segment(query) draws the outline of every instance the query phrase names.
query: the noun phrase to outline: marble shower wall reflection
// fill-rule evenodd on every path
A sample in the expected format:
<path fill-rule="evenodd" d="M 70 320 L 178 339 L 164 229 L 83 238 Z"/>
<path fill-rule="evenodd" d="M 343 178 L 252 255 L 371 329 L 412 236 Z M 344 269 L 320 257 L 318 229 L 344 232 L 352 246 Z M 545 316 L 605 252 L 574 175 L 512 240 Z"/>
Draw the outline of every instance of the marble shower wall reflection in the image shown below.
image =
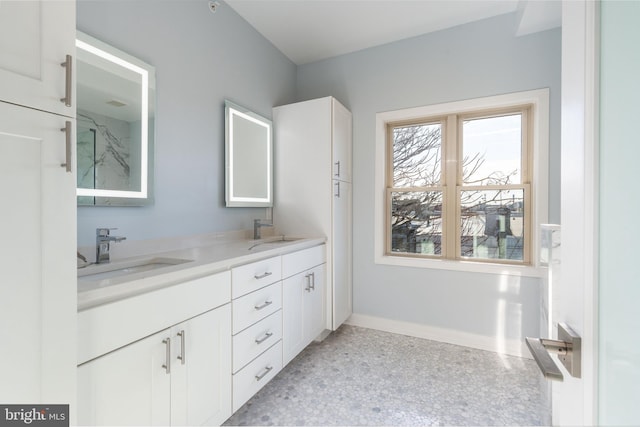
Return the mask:
<path fill-rule="evenodd" d="M 77 109 L 77 186 L 83 188 L 112 189 L 127 191 L 139 191 L 141 172 L 140 122 L 129 122 L 85 110 Z M 83 196 L 78 196 L 78 205 L 136 205 L 149 204 L 145 200 Z M 153 135 L 153 119 L 150 118 L 149 126 L 150 136 Z"/>

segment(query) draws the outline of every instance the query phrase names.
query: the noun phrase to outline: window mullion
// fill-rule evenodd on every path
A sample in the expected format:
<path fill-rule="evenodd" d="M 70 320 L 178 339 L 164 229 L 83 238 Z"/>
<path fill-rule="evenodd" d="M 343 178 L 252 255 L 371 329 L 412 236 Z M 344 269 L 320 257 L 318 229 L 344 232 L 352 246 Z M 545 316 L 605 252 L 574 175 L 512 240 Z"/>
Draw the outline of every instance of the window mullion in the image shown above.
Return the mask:
<path fill-rule="evenodd" d="M 443 221 L 444 225 L 443 230 L 444 244 L 443 257 L 449 259 L 455 259 L 457 255 L 459 243 L 457 243 L 458 226 L 459 220 L 456 190 L 459 175 L 458 168 L 458 134 L 457 115 L 450 115 L 446 117 L 445 128 L 445 134 L 443 138 L 444 155 L 443 170 L 443 177 L 445 190 L 444 194 Z"/>

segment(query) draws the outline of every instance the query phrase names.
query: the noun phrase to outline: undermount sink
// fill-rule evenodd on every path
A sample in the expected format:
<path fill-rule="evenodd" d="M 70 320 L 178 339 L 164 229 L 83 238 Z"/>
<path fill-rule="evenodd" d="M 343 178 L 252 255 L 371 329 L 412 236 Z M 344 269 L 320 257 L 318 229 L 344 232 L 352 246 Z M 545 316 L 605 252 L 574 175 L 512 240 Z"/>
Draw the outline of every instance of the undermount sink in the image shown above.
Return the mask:
<path fill-rule="evenodd" d="M 78 270 L 78 279 L 92 281 L 97 281 L 107 279 L 138 273 L 150 271 L 190 262 L 191 260 L 173 258 L 156 257 L 144 259 L 118 262 L 111 264 L 95 264 Z"/>
<path fill-rule="evenodd" d="M 277 237 L 269 238 L 264 240 L 254 241 L 253 240 L 252 245 L 247 250 L 251 250 L 257 247 L 268 247 L 272 245 L 277 245 L 285 243 L 289 243 L 297 241 L 303 238 L 297 238 L 285 236 L 279 236 Z"/>

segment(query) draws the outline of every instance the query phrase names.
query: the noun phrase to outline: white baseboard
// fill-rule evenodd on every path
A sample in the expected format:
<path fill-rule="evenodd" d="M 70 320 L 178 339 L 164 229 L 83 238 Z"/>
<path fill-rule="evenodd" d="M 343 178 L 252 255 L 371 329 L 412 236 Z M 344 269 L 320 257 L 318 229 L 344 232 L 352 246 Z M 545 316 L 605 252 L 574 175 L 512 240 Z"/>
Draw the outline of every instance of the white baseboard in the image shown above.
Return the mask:
<path fill-rule="evenodd" d="M 447 329 L 371 316 L 358 314 L 354 313 L 345 323 L 349 325 L 356 326 L 436 341 L 452 344 L 514 356 L 528 358 L 532 358 L 524 342 L 524 338 L 520 341 L 511 339 L 501 340 L 496 337 L 492 337 Z"/>

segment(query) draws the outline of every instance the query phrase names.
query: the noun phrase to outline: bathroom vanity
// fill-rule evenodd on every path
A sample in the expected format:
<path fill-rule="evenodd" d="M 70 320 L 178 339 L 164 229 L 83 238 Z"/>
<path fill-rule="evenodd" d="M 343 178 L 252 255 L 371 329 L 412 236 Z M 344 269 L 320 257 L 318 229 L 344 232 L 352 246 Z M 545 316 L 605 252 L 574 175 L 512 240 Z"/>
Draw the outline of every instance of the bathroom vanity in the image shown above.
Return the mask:
<path fill-rule="evenodd" d="M 324 239 L 314 238 L 292 240 L 276 239 L 260 241 L 243 240 L 232 241 L 114 262 L 107 267 L 98 265 L 79 270 L 78 319 L 78 423 L 82 425 L 220 425 L 256 393 L 325 328 L 325 274 L 326 252 Z"/>

